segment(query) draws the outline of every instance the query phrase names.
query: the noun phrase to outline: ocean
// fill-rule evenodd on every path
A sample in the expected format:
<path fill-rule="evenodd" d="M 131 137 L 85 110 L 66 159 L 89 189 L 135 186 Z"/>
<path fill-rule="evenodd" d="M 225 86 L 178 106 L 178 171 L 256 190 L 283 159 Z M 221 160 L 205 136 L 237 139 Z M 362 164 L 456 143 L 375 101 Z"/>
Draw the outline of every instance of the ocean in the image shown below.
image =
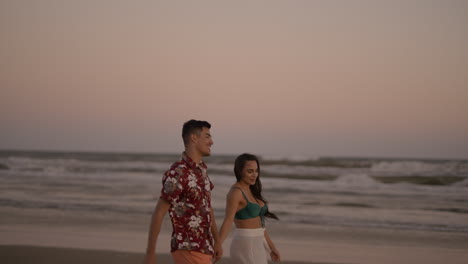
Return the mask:
<path fill-rule="evenodd" d="M 311 225 L 433 231 L 468 233 L 468 160 L 440 160 L 325 157 L 313 159 L 307 158 L 295 158 L 261 157 L 261 177 L 264 195 L 269 202 L 270 209 L 280 217 L 281 222 Z M 108 153 L 88 152 L 0 151 L 0 208 L 15 208 L 26 212 L 39 209 L 46 209 L 64 213 L 91 214 L 110 212 L 114 215 L 143 217 L 149 219 L 160 192 L 162 175 L 181 154 Z M 213 193 L 213 205 L 216 217 L 223 218 L 226 194 L 235 180 L 233 172 L 234 155 L 214 155 L 205 159 L 208 166 L 208 174 L 215 186 Z"/>

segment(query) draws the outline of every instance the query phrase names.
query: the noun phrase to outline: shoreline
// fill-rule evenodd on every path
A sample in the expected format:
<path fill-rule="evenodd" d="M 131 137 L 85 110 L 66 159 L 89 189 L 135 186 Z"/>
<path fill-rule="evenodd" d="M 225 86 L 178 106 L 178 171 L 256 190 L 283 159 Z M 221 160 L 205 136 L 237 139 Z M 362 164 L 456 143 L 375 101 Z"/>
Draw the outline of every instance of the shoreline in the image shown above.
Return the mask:
<path fill-rule="evenodd" d="M 27 246 L 29 245 L 0 245 L 0 259 L 2 263 L 7 264 L 47 263 L 48 264 L 59 264 L 66 263 L 71 264 L 94 263 L 110 263 L 117 264 L 142 263 L 144 257 L 144 253 L 91 249 L 84 249 L 61 247 Z M 165 253 L 163 254 L 157 254 L 157 263 L 172 264 L 174 263 L 170 254 Z M 280 263 L 289 264 L 338 264 L 340 263 L 307 262 L 283 261 Z M 222 264 L 229 264 L 229 258 L 223 258 L 217 263 Z M 270 261 L 269 263 L 274 263 Z"/>
<path fill-rule="evenodd" d="M 465 263 L 468 258 L 468 233 L 457 234 L 444 232 L 432 232 L 342 228 L 283 224 L 277 223 L 269 225 L 269 233 L 280 251 L 284 264 L 359 264 L 414 263 L 437 264 L 443 263 L 460 264 Z M 147 234 L 145 228 L 138 229 L 132 229 L 110 224 L 106 227 L 87 226 L 79 225 L 72 226 L 16 225 L 0 225 L 0 263 L 45 263 L 52 264 L 61 262 L 53 262 L 65 256 L 71 256 L 74 262 L 64 262 L 69 264 L 80 263 L 89 263 L 110 262 L 115 264 L 124 263 L 141 263 L 146 244 Z M 157 263 L 172 263 L 169 246 L 170 236 L 170 227 L 165 226 L 159 237 L 156 251 L 159 258 L 163 258 Z M 229 236 L 223 245 L 224 253 L 223 263 L 228 263 L 230 240 Z M 50 255 L 57 256 L 50 260 Z"/>

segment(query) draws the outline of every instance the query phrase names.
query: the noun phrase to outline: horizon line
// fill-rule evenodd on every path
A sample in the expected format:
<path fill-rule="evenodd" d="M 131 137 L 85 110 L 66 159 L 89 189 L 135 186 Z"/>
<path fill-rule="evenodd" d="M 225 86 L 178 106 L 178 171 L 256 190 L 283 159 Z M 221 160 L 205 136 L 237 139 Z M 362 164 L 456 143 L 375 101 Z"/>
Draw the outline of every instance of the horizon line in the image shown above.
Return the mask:
<path fill-rule="evenodd" d="M 286 160 L 299 162 L 302 160 L 315 160 L 331 158 L 332 159 L 365 159 L 370 160 L 374 159 L 381 160 L 390 160 L 397 161 L 401 160 L 428 161 L 459 161 L 468 162 L 468 158 L 440 157 L 415 157 L 403 156 L 399 157 L 393 156 L 378 155 L 372 156 L 354 155 L 316 155 L 312 156 L 302 155 L 285 155 L 283 156 L 275 154 L 269 155 L 264 155 L 254 154 L 262 158 L 269 157 L 268 160 Z M 45 153 L 65 153 L 88 154 L 116 154 L 139 155 L 180 155 L 182 152 L 160 152 L 121 150 L 80 150 L 46 149 L 22 149 L 0 148 L 0 153 L 11 152 L 22 152 Z M 235 156 L 240 154 L 238 153 L 220 153 L 209 155 L 212 156 Z M 275 156 L 278 158 L 270 158 Z M 289 160 L 288 156 L 291 157 Z"/>

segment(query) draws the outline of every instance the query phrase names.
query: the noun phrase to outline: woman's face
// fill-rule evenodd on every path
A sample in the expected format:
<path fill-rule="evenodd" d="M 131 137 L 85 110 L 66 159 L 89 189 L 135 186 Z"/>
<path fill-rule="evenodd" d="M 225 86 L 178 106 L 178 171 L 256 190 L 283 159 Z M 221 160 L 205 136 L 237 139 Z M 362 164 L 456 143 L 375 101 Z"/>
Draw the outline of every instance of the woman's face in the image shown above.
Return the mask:
<path fill-rule="evenodd" d="M 245 165 L 242 171 L 242 177 L 241 181 L 249 185 L 254 185 L 259 174 L 257 163 L 256 161 L 252 160 L 250 161 L 246 161 Z"/>

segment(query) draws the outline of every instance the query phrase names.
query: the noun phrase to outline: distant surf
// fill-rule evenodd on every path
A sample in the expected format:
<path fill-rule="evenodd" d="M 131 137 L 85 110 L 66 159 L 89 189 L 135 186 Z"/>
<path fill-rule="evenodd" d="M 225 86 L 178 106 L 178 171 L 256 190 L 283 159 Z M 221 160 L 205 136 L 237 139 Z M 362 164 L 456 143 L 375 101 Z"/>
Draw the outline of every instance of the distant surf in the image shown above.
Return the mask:
<path fill-rule="evenodd" d="M 328 225 L 461 232 L 468 232 L 468 160 L 389 159 L 324 157 L 319 158 L 295 157 L 290 159 L 279 157 L 261 157 L 261 174 L 265 195 L 270 203 L 271 210 L 277 212 L 282 221 L 315 225 Z M 67 212 L 92 213 L 105 211 L 121 214 L 150 214 L 160 191 L 162 174 L 181 154 L 70 152 L 10 151 L 0 151 L 0 207 L 12 207 L 24 210 L 43 208 Z M 225 195 L 235 180 L 233 173 L 234 155 L 215 155 L 205 159 L 209 169 L 209 176 L 216 186 L 213 192 L 213 204 L 217 217 L 224 214 Z"/>

